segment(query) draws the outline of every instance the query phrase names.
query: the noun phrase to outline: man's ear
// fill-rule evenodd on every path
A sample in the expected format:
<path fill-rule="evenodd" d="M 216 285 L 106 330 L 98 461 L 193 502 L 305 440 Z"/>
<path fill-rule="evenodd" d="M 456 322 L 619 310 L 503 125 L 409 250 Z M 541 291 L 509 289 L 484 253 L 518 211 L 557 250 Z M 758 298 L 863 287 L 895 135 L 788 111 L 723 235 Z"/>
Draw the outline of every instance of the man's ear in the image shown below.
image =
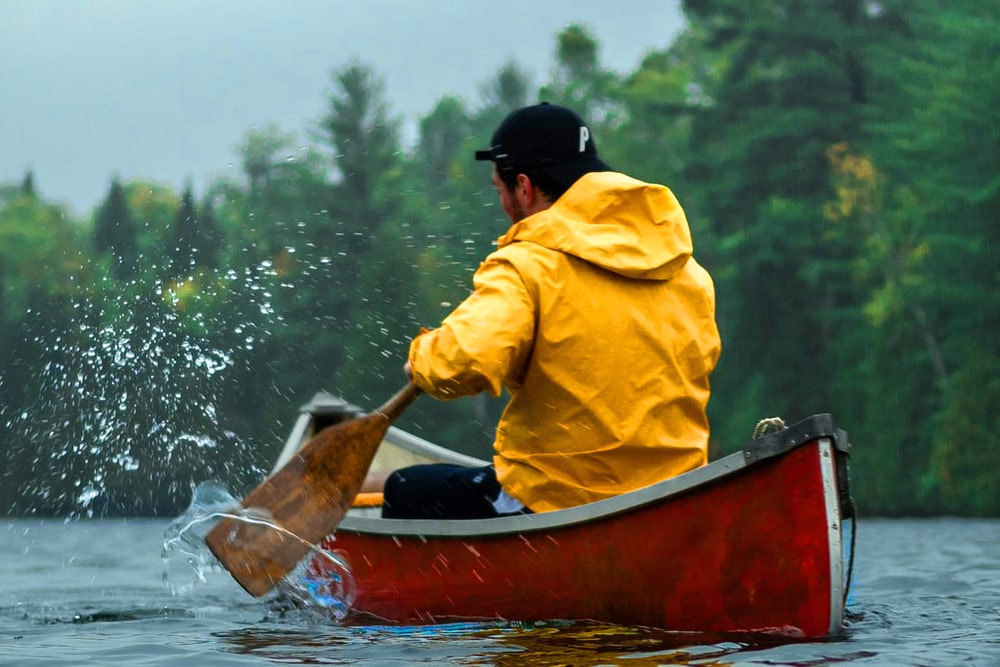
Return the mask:
<path fill-rule="evenodd" d="M 530 210 L 533 206 L 540 195 L 540 193 L 526 174 L 521 173 L 517 175 L 514 193 L 515 200 L 522 210 Z"/>

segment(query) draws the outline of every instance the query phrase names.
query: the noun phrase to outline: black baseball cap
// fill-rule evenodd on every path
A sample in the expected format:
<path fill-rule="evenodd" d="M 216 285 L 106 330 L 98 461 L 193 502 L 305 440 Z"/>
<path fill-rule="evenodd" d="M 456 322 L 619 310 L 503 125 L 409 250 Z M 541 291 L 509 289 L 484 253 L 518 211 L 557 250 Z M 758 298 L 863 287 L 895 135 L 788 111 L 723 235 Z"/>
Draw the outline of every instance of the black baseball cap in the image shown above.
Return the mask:
<path fill-rule="evenodd" d="M 501 123 L 492 136 L 490 149 L 475 151 L 475 159 L 493 161 L 499 173 L 531 168 L 537 168 L 567 188 L 586 173 L 613 170 L 599 158 L 595 143 L 589 128 L 577 114 L 566 107 L 544 102 L 513 111 Z"/>

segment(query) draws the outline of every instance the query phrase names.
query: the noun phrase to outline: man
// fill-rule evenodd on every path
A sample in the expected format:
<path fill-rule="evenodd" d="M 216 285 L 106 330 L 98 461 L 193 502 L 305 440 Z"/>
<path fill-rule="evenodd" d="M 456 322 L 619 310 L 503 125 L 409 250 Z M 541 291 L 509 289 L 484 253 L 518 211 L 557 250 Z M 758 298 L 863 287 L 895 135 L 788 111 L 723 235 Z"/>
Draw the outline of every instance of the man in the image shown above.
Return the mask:
<path fill-rule="evenodd" d="M 436 328 L 413 339 L 405 372 L 419 388 L 438 399 L 452 399 L 485 391 L 497 397 L 505 387 L 511 397 L 496 429 L 494 466 L 473 469 L 439 465 L 410 467 L 392 473 L 385 482 L 383 516 L 394 518 L 478 518 L 564 509 L 645 487 L 705 464 L 709 431 L 705 410 L 709 395 L 709 377 L 720 353 L 713 284 L 707 272 L 693 259 L 689 227 L 680 205 L 666 187 L 644 183 L 611 170 L 599 157 L 589 127 L 570 109 L 544 103 L 512 112 L 496 129 L 489 149 L 476 152 L 476 159 L 494 162 L 493 181 L 512 225 L 474 275 L 474 292 Z"/>

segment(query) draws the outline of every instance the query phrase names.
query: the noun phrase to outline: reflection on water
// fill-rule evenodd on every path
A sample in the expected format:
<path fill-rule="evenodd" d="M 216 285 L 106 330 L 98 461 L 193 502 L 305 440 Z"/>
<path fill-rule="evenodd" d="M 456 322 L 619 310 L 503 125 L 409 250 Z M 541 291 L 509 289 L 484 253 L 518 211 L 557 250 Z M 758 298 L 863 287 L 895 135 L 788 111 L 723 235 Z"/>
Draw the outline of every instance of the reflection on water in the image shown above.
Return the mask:
<path fill-rule="evenodd" d="M 720 659 L 749 650 L 763 650 L 786 643 L 789 639 L 768 635 L 732 635 L 670 632 L 656 629 L 570 622 L 519 623 L 494 622 L 490 623 L 457 623 L 423 626 L 356 625 L 329 632 L 292 632 L 270 629 L 247 629 L 216 634 L 218 638 L 238 653 L 252 655 L 283 663 L 311 662 L 318 647 L 335 648 L 338 659 L 350 662 L 354 651 L 377 646 L 383 651 L 391 652 L 404 649 L 410 663 L 432 663 L 447 656 L 449 664 L 492 665 L 499 667 L 536 667 L 562 665 L 627 665 L 638 667 L 665 665 L 718 665 Z"/>
<path fill-rule="evenodd" d="M 194 618 L 194 613 L 182 607 L 168 608 L 151 609 L 145 608 L 114 610 L 102 610 L 91 612 L 76 612 L 69 621 L 52 619 L 52 623 L 70 622 L 74 624 L 106 623 L 111 622 L 136 621 L 169 618 Z"/>

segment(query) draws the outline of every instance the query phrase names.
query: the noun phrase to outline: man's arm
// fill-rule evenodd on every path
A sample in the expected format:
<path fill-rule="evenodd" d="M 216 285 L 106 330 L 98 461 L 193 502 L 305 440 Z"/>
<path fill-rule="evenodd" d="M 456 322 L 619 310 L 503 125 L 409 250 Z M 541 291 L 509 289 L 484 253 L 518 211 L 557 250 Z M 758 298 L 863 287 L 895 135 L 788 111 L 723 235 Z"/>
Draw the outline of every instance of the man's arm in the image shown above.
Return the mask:
<path fill-rule="evenodd" d="M 495 396 L 499 395 L 505 382 L 519 382 L 534 340 L 536 319 L 534 302 L 517 268 L 499 253 L 495 253 L 484 261 L 474 277 L 474 292 L 444 320 L 439 328 L 422 333 L 411 344 L 408 363 L 413 382 L 427 393 L 440 399 L 450 399 L 486 391 Z"/>

